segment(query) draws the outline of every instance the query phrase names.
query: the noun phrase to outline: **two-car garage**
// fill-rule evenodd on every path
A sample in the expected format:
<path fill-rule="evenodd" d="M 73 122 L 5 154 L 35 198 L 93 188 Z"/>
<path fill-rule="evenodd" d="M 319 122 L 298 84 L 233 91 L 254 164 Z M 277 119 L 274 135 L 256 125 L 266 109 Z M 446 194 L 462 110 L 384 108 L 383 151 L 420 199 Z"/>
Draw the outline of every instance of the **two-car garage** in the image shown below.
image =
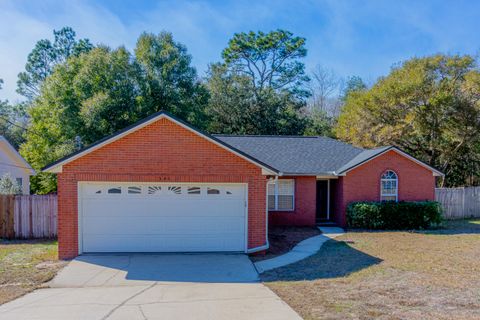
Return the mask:
<path fill-rule="evenodd" d="M 277 170 L 215 137 L 194 128 L 188 124 L 161 111 L 46 166 L 42 171 L 57 174 L 58 198 L 58 250 L 60 259 L 70 259 L 84 253 L 135 252 L 231 252 L 252 253 L 268 249 L 266 192 L 267 176 L 278 174 Z"/>
<path fill-rule="evenodd" d="M 79 252 L 195 252 L 218 251 L 245 252 L 247 248 L 246 238 L 247 230 L 247 184 L 224 183 L 220 184 L 185 183 L 125 183 L 79 182 Z"/>

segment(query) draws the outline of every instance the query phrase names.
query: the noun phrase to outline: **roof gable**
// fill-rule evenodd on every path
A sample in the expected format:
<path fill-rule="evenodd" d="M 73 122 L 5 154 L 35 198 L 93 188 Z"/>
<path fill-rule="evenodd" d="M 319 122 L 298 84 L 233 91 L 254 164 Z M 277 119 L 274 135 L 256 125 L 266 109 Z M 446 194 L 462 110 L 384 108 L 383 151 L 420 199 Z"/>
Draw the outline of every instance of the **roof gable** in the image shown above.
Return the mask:
<path fill-rule="evenodd" d="M 1 149 L 6 155 L 13 163 L 14 164 L 4 164 L 7 165 L 11 165 L 22 169 L 28 173 L 28 174 L 33 175 L 35 174 L 35 171 L 28 163 L 18 152 L 9 142 L 5 137 L 1 136 L 0 137 L 0 143 L 2 148 Z"/>
<path fill-rule="evenodd" d="M 431 166 L 417 159 L 405 152 L 398 148 L 391 146 L 386 146 L 378 148 L 375 149 L 365 150 L 357 155 L 344 165 L 340 167 L 336 173 L 338 175 L 346 175 L 350 171 L 380 156 L 390 151 L 395 152 L 413 162 L 431 171 L 434 176 L 444 176 L 444 174 L 438 170 Z"/>
<path fill-rule="evenodd" d="M 51 164 L 41 169 L 46 172 L 55 173 L 62 172 L 63 165 L 71 162 L 92 152 L 124 137 L 161 119 L 167 119 L 224 149 L 260 167 L 268 174 L 274 174 L 278 173 L 278 170 L 241 151 L 210 135 L 194 128 L 181 120 L 176 118 L 165 112 L 161 111 L 150 116 L 136 123 L 98 141 Z"/>

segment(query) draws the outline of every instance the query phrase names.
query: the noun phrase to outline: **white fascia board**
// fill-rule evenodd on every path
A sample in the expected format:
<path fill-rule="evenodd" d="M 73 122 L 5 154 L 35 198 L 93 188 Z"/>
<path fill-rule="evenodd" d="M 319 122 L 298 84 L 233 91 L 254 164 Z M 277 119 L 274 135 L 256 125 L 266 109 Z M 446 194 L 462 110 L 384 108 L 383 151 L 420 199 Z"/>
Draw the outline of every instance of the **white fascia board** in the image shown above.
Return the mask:
<path fill-rule="evenodd" d="M 18 166 L 19 167 L 23 169 L 31 175 L 35 175 L 36 173 L 34 169 L 31 166 L 19 153 L 9 142 L 5 137 L 1 136 L 0 137 L 0 141 L 6 145 L 9 150 L 13 155 Z"/>
<path fill-rule="evenodd" d="M 282 172 L 278 172 L 278 173 L 263 167 L 262 168 L 262 175 L 267 175 L 282 176 L 283 174 Z"/>

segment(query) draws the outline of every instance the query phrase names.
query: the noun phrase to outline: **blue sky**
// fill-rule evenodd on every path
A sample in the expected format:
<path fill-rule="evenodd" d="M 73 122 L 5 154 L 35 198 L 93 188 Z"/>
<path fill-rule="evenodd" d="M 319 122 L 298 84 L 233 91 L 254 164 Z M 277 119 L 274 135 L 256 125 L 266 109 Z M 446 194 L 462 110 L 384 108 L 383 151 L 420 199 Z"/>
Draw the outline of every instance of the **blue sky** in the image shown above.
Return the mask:
<path fill-rule="evenodd" d="M 324 1 L 272 1 L 141 1 L 106 0 L 102 1 L 0 0 L 0 78 L 4 79 L 4 89 L 0 91 L 0 99 L 19 100 L 15 92 L 17 74 L 22 71 L 28 54 L 38 39 L 52 38 L 52 30 L 68 25 L 75 29 L 79 37 L 88 37 L 94 44 L 101 43 L 114 47 L 124 45 L 131 50 L 142 31 L 157 32 L 164 30 L 172 32 L 176 40 L 186 44 L 201 77 L 209 63 L 220 60 L 220 53 L 235 32 L 256 30 L 269 31 L 279 28 L 286 29 L 307 39 L 308 57 L 304 60 L 309 71 L 318 64 L 334 70 L 340 77 L 358 75 L 371 83 L 379 76 L 387 74 L 392 65 L 414 56 L 423 56 L 440 52 L 478 55 L 480 51 L 480 1 L 386 1 L 344 1 L 340 0 Z"/>

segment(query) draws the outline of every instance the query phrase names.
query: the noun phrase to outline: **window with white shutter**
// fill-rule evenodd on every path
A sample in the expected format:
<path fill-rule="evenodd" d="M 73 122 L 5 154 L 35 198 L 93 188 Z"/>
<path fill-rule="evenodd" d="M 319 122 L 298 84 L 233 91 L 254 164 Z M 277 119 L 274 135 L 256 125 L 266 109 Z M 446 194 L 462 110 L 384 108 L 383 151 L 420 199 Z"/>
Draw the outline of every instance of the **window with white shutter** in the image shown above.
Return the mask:
<path fill-rule="evenodd" d="M 275 181 L 269 181 L 268 186 L 268 191 L 267 195 L 268 199 L 268 210 L 273 211 L 294 211 L 294 179 L 278 179 L 278 186 L 279 187 L 275 188 Z M 277 191 L 277 193 L 274 192 Z"/>

